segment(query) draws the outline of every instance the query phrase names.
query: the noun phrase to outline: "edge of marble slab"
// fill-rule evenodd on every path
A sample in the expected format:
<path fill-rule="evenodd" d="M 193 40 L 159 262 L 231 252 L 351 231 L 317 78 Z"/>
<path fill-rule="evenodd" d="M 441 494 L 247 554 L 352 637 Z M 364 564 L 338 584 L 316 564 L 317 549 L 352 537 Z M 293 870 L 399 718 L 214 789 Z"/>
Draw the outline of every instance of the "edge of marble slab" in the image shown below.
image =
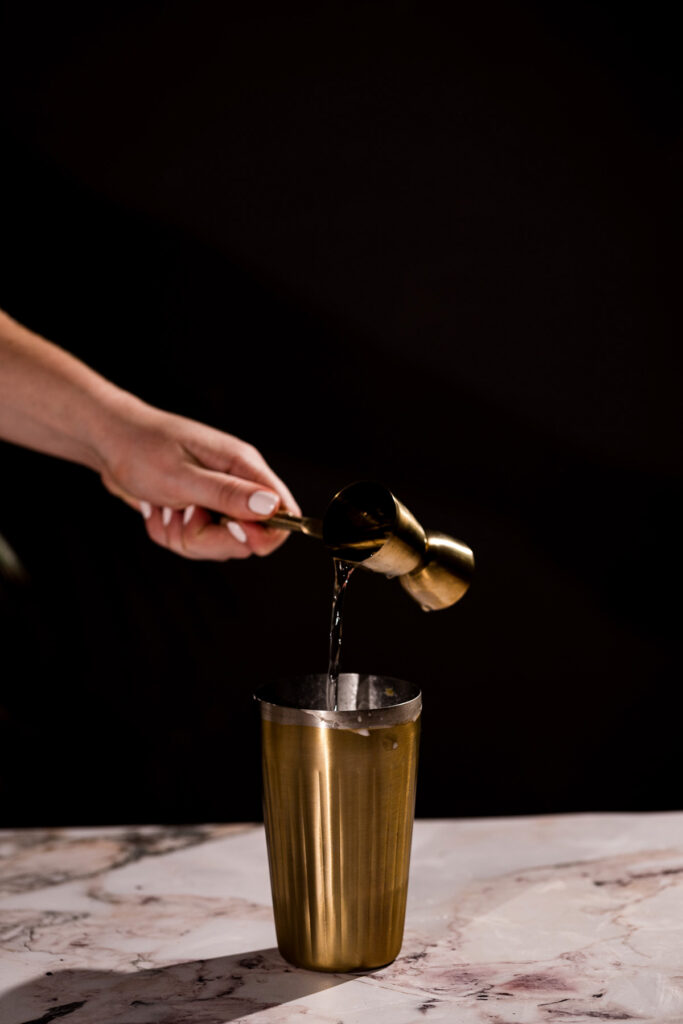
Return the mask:
<path fill-rule="evenodd" d="M 226 835 L 263 827 L 263 820 L 242 822 L 189 822 L 171 823 L 157 822 L 142 824 L 126 823 L 107 825 L 54 825 L 6 826 L 0 827 L 0 836 L 21 833 L 38 833 L 47 835 L 66 832 L 76 837 L 104 837 L 122 832 L 132 832 L 151 835 L 160 830 L 204 829 L 208 831 L 221 830 Z M 679 809 L 627 811 L 596 811 L 544 812 L 515 815 L 495 815 L 436 817 L 415 817 L 415 826 L 445 823 L 456 824 L 477 824 L 486 822 L 503 824 L 527 821 L 550 820 L 588 820 L 598 818 L 614 818 L 671 817 L 683 814 L 683 806 Z"/>

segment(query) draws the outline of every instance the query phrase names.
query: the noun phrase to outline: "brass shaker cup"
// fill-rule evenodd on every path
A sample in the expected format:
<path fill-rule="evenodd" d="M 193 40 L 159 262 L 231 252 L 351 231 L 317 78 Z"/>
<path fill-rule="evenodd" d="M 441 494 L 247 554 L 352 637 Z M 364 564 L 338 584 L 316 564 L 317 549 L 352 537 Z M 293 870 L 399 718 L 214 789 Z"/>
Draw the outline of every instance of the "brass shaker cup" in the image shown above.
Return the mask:
<path fill-rule="evenodd" d="M 264 687 L 256 695 L 261 707 L 265 827 L 278 946 L 283 957 L 296 966 L 314 970 L 337 972 L 377 968 L 391 962 L 399 953 L 403 935 L 414 808 L 421 704 L 420 690 L 412 684 L 382 677 L 341 674 L 339 678 L 339 711 L 326 711 L 327 676 L 310 676 Z"/>

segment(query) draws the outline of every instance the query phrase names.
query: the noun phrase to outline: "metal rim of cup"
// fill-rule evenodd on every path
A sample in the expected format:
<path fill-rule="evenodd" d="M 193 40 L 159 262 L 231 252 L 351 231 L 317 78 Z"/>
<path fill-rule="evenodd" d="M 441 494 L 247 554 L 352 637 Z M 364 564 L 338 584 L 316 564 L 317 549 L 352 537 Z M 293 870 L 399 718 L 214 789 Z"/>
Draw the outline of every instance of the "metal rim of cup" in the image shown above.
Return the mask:
<path fill-rule="evenodd" d="M 341 673 L 339 677 L 340 697 L 340 711 L 330 711 L 326 709 L 327 674 L 318 674 L 280 679 L 260 687 L 253 696 L 260 705 L 262 718 L 276 723 L 358 731 L 393 726 L 417 720 L 421 712 L 422 698 L 420 689 L 414 684 L 391 677 L 357 673 Z"/>

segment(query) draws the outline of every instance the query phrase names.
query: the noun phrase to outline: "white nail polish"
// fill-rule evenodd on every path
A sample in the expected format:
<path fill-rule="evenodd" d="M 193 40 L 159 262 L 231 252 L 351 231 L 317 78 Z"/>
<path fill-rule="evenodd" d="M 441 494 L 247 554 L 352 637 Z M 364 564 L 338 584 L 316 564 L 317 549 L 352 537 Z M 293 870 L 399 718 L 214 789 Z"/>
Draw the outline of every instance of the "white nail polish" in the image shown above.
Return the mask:
<path fill-rule="evenodd" d="M 173 513 L 173 510 L 169 507 L 164 507 L 162 514 L 162 523 L 165 528 L 170 524 Z"/>
<path fill-rule="evenodd" d="M 140 510 L 145 520 L 147 520 L 151 517 L 152 513 L 152 508 L 150 503 L 146 501 L 140 501 Z"/>
<path fill-rule="evenodd" d="M 229 531 L 239 542 L 244 543 L 247 541 L 247 537 L 246 533 L 239 523 L 232 521 L 228 521 L 226 525 Z"/>
<path fill-rule="evenodd" d="M 195 505 L 189 505 L 185 510 L 183 516 L 183 526 L 187 525 L 191 519 L 194 513 L 195 509 Z"/>
<path fill-rule="evenodd" d="M 279 498 L 275 495 L 269 492 L 261 491 L 256 491 L 248 498 L 248 506 L 251 511 L 259 515 L 268 516 L 272 514 L 279 504 Z"/>

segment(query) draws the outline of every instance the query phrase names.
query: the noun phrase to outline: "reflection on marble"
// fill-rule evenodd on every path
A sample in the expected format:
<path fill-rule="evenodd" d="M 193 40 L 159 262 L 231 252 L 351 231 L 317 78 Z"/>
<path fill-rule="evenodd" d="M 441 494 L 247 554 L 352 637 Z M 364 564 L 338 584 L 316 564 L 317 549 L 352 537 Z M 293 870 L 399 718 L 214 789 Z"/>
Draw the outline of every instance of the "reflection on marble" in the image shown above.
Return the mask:
<path fill-rule="evenodd" d="M 365 975 L 324 975 L 293 969 L 281 959 L 275 947 L 262 826 L 229 826 L 0 832 L 0 1023 L 11 1024 L 220 1024 L 244 1020 L 254 1024 L 280 1024 L 305 1018 L 307 1024 L 414 1024 L 423 1020 L 453 1024 L 575 1024 L 598 1021 L 683 1022 L 683 814 L 579 815 L 416 823 L 405 939 L 400 957 L 390 967 Z"/>

